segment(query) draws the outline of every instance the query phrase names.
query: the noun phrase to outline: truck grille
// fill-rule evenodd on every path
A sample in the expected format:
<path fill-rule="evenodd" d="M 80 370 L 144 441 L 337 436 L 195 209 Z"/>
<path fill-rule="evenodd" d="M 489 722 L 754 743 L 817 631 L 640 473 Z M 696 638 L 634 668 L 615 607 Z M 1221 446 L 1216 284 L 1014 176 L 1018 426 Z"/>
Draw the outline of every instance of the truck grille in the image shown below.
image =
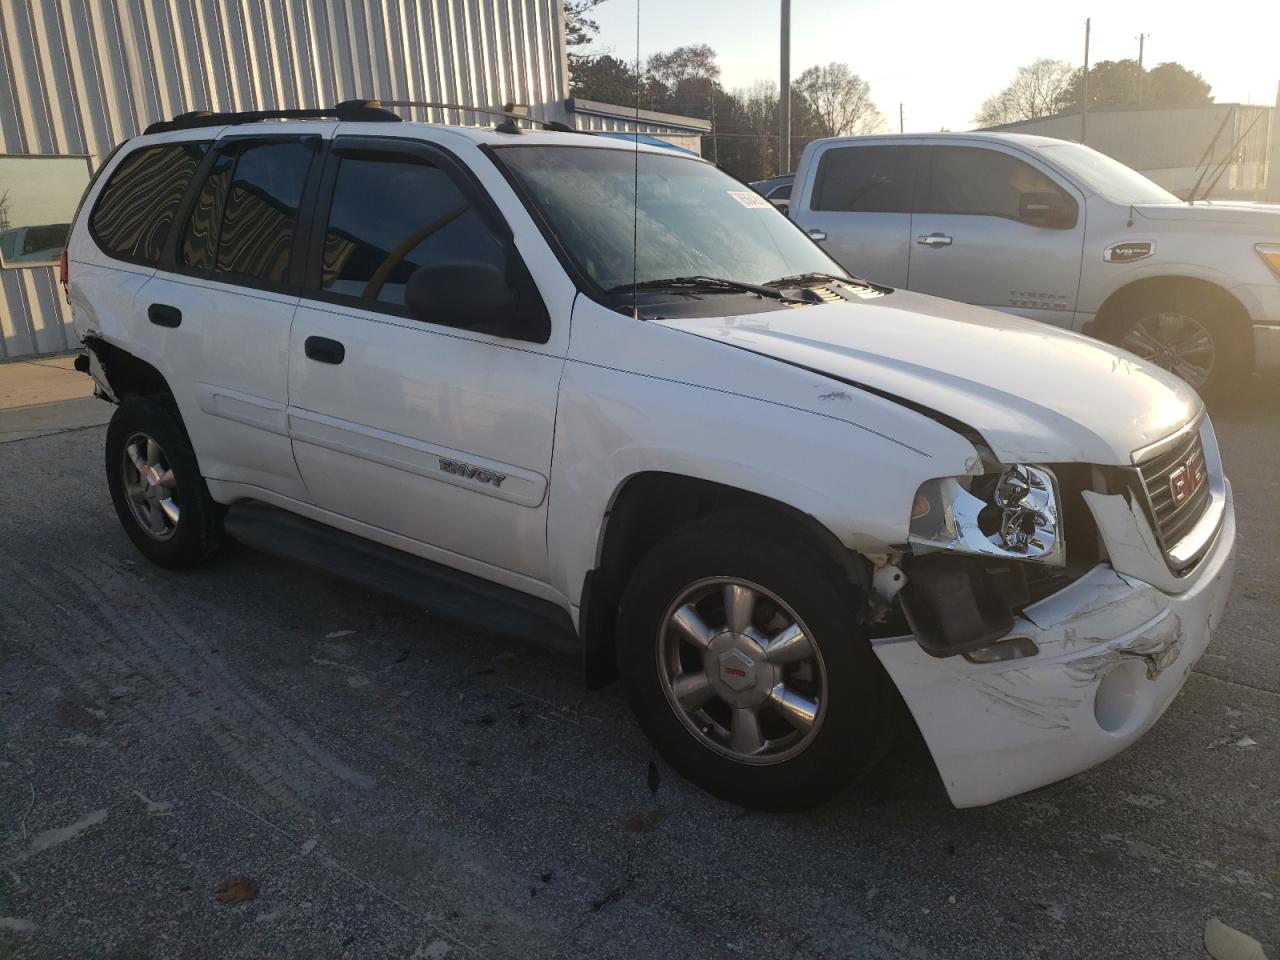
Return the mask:
<path fill-rule="evenodd" d="M 1157 535 L 1166 554 L 1191 531 L 1203 514 L 1209 502 L 1209 485 L 1199 430 L 1192 430 L 1171 449 L 1160 452 L 1137 465 L 1137 472 L 1145 492 Z"/>

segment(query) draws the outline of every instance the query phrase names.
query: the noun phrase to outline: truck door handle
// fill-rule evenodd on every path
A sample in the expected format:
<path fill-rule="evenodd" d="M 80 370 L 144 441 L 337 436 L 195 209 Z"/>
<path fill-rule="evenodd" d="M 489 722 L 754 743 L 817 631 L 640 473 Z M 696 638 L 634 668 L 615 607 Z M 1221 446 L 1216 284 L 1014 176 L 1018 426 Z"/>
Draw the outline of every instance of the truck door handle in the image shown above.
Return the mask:
<path fill-rule="evenodd" d="M 307 357 L 316 361 L 335 365 L 343 362 L 345 355 L 345 347 L 341 342 L 320 336 L 310 336 L 305 340 L 304 349 Z"/>
<path fill-rule="evenodd" d="M 936 231 L 935 233 L 917 236 L 916 243 L 933 247 L 938 247 L 951 245 L 953 241 L 951 237 Z"/>
<path fill-rule="evenodd" d="M 822 242 L 827 240 L 827 233 L 819 229 L 811 229 L 806 232 L 809 238 L 817 242 Z"/>
<path fill-rule="evenodd" d="M 148 318 L 150 322 L 156 325 L 168 328 L 176 328 L 180 325 L 182 318 L 181 311 L 177 308 L 169 305 L 158 303 L 153 303 L 148 308 Z"/>

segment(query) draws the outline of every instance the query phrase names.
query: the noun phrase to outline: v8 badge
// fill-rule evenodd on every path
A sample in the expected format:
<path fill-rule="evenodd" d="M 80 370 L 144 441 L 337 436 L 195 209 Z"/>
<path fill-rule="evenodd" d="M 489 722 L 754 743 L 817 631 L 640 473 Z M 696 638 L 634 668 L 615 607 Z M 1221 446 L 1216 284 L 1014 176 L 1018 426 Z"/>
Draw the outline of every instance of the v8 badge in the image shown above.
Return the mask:
<path fill-rule="evenodd" d="M 1153 255 L 1155 250 L 1155 243 L 1151 241 L 1130 241 L 1114 244 L 1103 251 L 1103 261 L 1111 263 L 1126 263 L 1144 259 Z"/>

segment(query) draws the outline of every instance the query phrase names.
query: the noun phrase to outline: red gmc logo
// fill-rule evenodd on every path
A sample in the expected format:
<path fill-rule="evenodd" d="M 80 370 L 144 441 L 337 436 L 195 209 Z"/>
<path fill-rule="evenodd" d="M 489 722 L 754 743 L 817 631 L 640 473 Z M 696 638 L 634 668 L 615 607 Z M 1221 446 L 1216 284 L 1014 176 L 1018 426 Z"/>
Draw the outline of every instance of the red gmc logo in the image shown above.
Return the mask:
<path fill-rule="evenodd" d="M 1197 452 L 1169 475 L 1169 482 L 1173 505 L 1180 506 L 1205 484 L 1206 474 L 1202 454 Z"/>

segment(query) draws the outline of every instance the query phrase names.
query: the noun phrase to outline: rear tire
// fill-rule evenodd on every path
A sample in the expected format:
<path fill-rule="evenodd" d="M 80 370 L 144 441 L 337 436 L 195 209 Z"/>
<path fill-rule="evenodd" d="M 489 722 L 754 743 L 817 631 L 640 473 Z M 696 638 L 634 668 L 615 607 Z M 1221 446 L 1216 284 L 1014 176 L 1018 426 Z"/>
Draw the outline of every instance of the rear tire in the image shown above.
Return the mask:
<path fill-rule="evenodd" d="M 1221 399 L 1248 370 L 1249 351 L 1248 328 L 1239 315 L 1239 309 L 1224 296 L 1204 290 L 1159 291 L 1138 291 L 1124 296 L 1108 309 L 1108 315 L 1099 328 L 1101 338 L 1173 373 L 1188 383 L 1205 399 Z"/>
<path fill-rule="evenodd" d="M 658 544 L 637 564 L 620 604 L 619 667 L 637 721 L 673 768 L 712 794 L 745 807 L 769 810 L 801 809 L 824 802 L 841 791 L 876 760 L 891 711 L 890 684 L 858 623 L 861 598 L 831 562 L 801 541 L 737 519 L 712 518 L 693 524 Z"/>
<path fill-rule="evenodd" d="M 121 402 L 108 425 L 105 460 L 110 494 L 123 528 L 140 552 L 150 561 L 165 568 L 185 569 L 197 566 L 211 557 L 221 543 L 223 509 L 210 496 L 189 440 L 175 412 L 159 398 L 132 396 Z"/>

